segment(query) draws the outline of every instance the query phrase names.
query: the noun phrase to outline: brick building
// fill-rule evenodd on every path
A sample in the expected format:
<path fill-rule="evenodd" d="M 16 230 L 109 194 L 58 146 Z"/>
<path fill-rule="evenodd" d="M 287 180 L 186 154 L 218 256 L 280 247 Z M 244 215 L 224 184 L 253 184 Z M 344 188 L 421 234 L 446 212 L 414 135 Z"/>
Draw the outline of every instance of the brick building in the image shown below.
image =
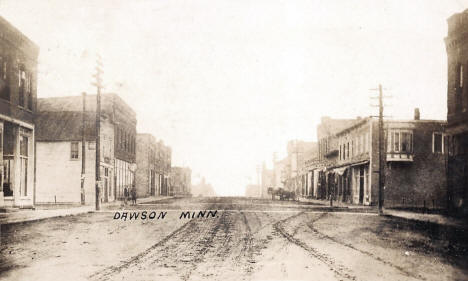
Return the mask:
<path fill-rule="evenodd" d="M 330 177 L 326 172 L 327 168 L 333 167 L 336 163 L 338 159 L 338 143 L 335 137 L 336 133 L 337 133 L 359 121 L 359 119 L 335 119 L 325 116 L 321 118 L 321 122 L 317 127 L 318 148 L 317 159 L 312 167 L 314 178 L 313 180 L 314 184 L 313 188 L 314 192 L 313 197 L 320 199 L 330 198 L 331 185 L 333 183 L 326 177 Z"/>
<path fill-rule="evenodd" d="M 160 182 L 160 176 L 157 172 L 158 147 L 156 138 L 150 134 L 141 134 L 137 134 L 136 147 L 136 161 L 137 165 L 136 176 L 135 180 L 136 180 L 137 197 L 143 197 L 159 195 L 159 191 L 161 187 Z"/>
<path fill-rule="evenodd" d="M 37 153 L 37 194 L 36 199 L 38 203 L 81 203 L 81 175 L 82 155 L 83 98 L 78 96 L 39 99 L 36 121 L 37 127 L 36 141 Z M 100 173 L 103 184 L 100 198 L 104 202 L 112 201 L 123 197 L 125 187 L 131 188 L 135 172 L 130 170 L 136 159 L 136 114 L 117 94 L 103 94 L 101 100 L 101 169 Z M 96 129 L 95 125 L 96 95 L 88 95 L 85 100 L 86 110 L 84 115 L 85 155 L 86 170 L 85 175 L 84 192 L 85 204 L 95 202 L 95 152 Z"/>
<path fill-rule="evenodd" d="M 0 207 L 32 207 L 34 203 L 35 181 L 35 156 L 34 137 L 35 133 L 34 118 L 34 113 L 36 109 L 37 89 L 37 61 L 39 49 L 35 44 L 7 21 L 0 17 L 0 166 Z"/>
<path fill-rule="evenodd" d="M 446 122 L 434 120 L 419 120 L 419 114 L 415 114 L 415 120 L 408 120 L 398 121 L 388 120 L 384 122 L 385 142 L 385 186 L 384 195 L 386 207 L 423 207 L 444 208 L 446 203 L 446 169 L 443 142 L 443 138 Z M 325 163 L 319 182 L 321 188 L 322 198 L 327 198 L 355 204 L 376 205 L 378 201 L 379 167 L 378 118 L 360 118 L 348 123 L 350 125 L 332 135 L 327 136 L 327 148 L 321 156 Z"/>
<path fill-rule="evenodd" d="M 175 196 L 189 196 L 191 193 L 191 169 L 187 167 L 173 167 L 171 168 L 170 179 L 170 187 L 171 185 L 170 195 Z"/>
<path fill-rule="evenodd" d="M 313 185 L 314 179 L 314 171 L 317 167 L 318 159 L 318 145 L 314 145 L 306 151 L 304 153 L 303 158 L 301 162 L 298 174 L 298 178 L 300 185 L 299 195 L 303 197 L 313 197 L 314 191 Z"/>
<path fill-rule="evenodd" d="M 157 141 L 153 135 L 146 133 L 137 134 L 137 139 L 136 162 L 137 160 L 136 180 L 137 196 L 140 197 L 168 195 L 168 180 L 171 169 L 171 151 L 170 147 L 164 145 L 163 141 Z"/>
<path fill-rule="evenodd" d="M 317 142 L 309 142 L 297 140 L 293 140 L 288 142 L 287 147 L 287 151 L 286 164 L 283 171 L 284 179 L 285 184 L 284 185 L 287 190 L 293 191 L 297 194 L 302 194 L 302 176 L 300 173 L 303 169 L 304 164 L 308 154 L 307 153 L 311 150 L 315 150 L 317 146 Z"/>
<path fill-rule="evenodd" d="M 285 158 L 281 160 L 274 160 L 273 165 L 273 187 L 276 188 L 284 188 L 284 184 L 286 179 L 286 172 L 287 158 Z"/>
<path fill-rule="evenodd" d="M 158 160 L 157 171 L 160 176 L 160 186 L 161 186 L 159 195 L 168 196 L 170 195 L 170 175 L 172 167 L 172 151 L 171 147 L 167 146 L 160 140 L 158 143 L 158 156 L 157 154 Z"/>
<path fill-rule="evenodd" d="M 468 86 L 467 88 L 468 74 L 468 9 L 463 12 L 452 15 L 448 20 L 448 34 L 445 40 L 446 46 L 448 67 L 447 108 L 447 118 L 448 124 L 446 132 L 447 136 L 447 149 L 449 154 L 448 161 L 448 185 L 449 199 L 448 206 L 451 211 L 468 214 Z"/>

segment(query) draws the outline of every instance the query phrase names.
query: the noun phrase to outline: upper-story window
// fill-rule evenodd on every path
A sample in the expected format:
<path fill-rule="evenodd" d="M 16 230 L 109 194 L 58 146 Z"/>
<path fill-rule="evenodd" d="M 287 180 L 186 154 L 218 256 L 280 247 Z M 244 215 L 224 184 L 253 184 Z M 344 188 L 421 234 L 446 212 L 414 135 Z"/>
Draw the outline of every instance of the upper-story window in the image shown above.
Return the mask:
<path fill-rule="evenodd" d="M 8 63 L 7 58 L 3 57 L 0 57 L 0 98 L 10 101 L 10 89 L 8 83 Z"/>
<path fill-rule="evenodd" d="M 79 159 L 79 142 L 71 142 L 70 158 L 73 159 Z"/>
<path fill-rule="evenodd" d="M 413 152 L 413 137 L 412 132 L 404 131 L 391 131 L 388 135 L 388 152 L 392 152 L 411 153 Z"/>
<path fill-rule="evenodd" d="M 435 153 L 444 153 L 444 135 L 443 133 L 435 132 L 433 133 L 432 142 L 432 152 Z"/>
<path fill-rule="evenodd" d="M 30 111 L 31 110 L 33 109 L 33 105 L 32 88 L 32 73 L 28 72 L 30 73 L 27 73 L 27 93 L 27 107 Z"/>
<path fill-rule="evenodd" d="M 20 66 L 20 68 L 18 73 L 18 77 L 19 95 L 19 104 L 21 107 L 25 107 L 25 91 L 26 77 L 26 73 L 24 69 L 24 66 Z"/>
<path fill-rule="evenodd" d="M 458 76 L 459 76 L 458 80 L 459 78 L 459 88 L 463 88 L 463 82 L 464 84 L 463 75 L 464 71 L 463 66 L 461 63 L 459 66 Z"/>
<path fill-rule="evenodd" d="M 340 160 L 343 160 L 343 151 L 341 143 L 340 144 Z"/>
<path fill-rule="evenodd" d="M 464 83 L 464 78 L 463 80 L 464 74 L 464 69 L 463 64 L 459 64 L 457 68 L 457 76 L 455 96 L 455 111 L 457 112 L 461 111 L 463 103 L 462 99 Z"/>

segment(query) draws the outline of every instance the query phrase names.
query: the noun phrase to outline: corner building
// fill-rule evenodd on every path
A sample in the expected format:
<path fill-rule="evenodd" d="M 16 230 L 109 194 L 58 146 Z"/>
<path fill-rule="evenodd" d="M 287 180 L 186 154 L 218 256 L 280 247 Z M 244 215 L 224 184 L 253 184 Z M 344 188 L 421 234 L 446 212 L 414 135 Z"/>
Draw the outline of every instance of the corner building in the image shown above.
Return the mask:
<path fill-rule="evenodd" d="M 83 129 L 83 98 L 79 96 L 70 96 L 39 99 L 36 121 L 37 127 L 37 203 L 81 203 L 81 170 L 83 158 L 83 145 L 82 141 Z M 102 183 L 101 202 L 113 201 L 123 197 L 125 187 L 131 188 L 134 177 L 134 172 L 131 168 L 135 162 L 136 140 L 136 114 L 117 94 L 103 94 L 101 100 L 101 113 L 100 142 L 101 146 L 100 173 Z M 84 124 L 85 150 L 85 165 L 84 204 L 90 204 L 95 202 L 95 195 L 96 117 L 96 95 L 88 95 L 85 100 Z"/>
<path fill-rule="evenodd" d="M 34 137 L 35 133 L 34 114 L 36 109 L 37 89 L 37 61 L 39 49 L 34 43 L 8 22 L 0 16 L 0 166 L 0 208 L 7 207 L 30 207 L 34 206 L 35 188 L 35 156 Z"/>

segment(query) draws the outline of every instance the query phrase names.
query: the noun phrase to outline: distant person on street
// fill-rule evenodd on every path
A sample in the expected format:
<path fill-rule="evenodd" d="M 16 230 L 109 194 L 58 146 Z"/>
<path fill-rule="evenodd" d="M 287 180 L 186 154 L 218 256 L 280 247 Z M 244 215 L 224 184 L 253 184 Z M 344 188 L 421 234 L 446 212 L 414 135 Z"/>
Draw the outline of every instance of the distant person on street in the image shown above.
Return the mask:
<path fill-rule="evenodd" d="M 137 197 L 136 190 L 135 186 L 133 185 L 131 190 L 132 204 L 135 205 L 136 205 L 136 201 Z"/>
<path fill-rule="evenodd" d="M 125 185 L 124 192 L 124 204 L 127 205 L 127 200 L 129 196 L 129 192 L 127 187 Z"/>

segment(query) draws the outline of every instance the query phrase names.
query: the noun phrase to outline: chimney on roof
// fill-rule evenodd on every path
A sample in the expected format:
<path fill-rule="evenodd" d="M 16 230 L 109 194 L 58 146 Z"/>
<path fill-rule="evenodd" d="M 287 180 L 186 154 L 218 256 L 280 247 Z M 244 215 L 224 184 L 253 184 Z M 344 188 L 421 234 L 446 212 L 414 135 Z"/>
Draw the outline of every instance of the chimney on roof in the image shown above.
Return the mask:
<path fill-rule="evenodd" d="M 414 111 L 414 120 L 420 120 L 420 112 L 419 108 L 415 108 Z"/>

